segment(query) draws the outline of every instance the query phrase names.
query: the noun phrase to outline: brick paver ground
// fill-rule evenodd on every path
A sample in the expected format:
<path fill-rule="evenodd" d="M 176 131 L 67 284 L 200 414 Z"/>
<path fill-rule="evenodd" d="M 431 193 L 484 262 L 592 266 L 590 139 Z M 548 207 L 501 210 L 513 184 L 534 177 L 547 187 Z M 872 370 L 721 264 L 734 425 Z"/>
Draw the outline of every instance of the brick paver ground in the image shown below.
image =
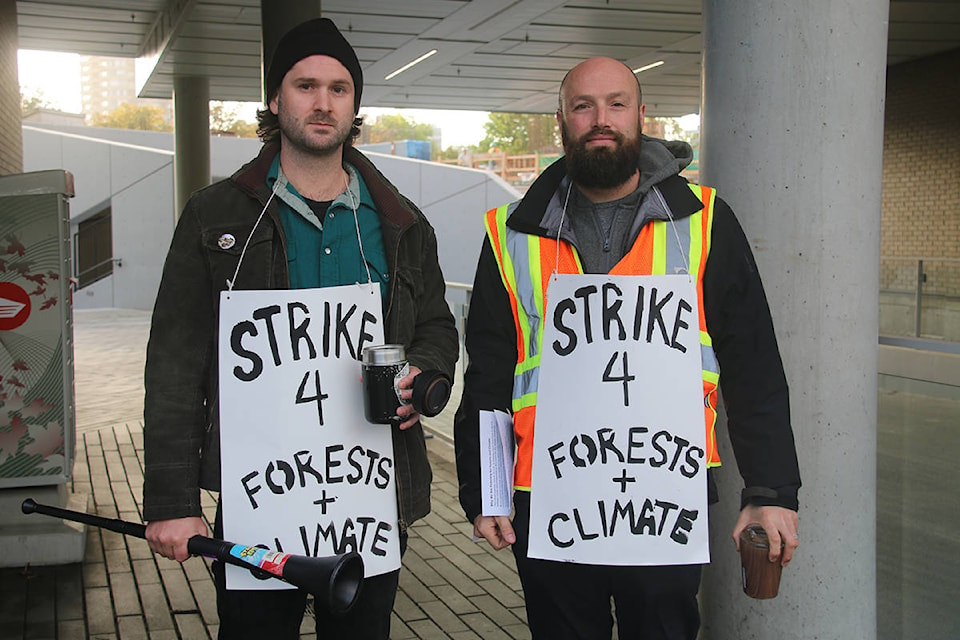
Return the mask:
<path fill-rule="evenodd" d="M 115 639 L 186 640 L 216 638 L 218 622 L 209 560 L 193 557 L 182 565 L 153 555 L 144 540 L 88 527 L 85 557 L 81 564 L 0 569 L 0 640 L 95 638 L 99 640 Z M 457 485 L 447 412 L 433 425 L 439 435 L 427 441 L 434 473 L 432 514 L 412 526 L 393 615 L 392 639 L 529 639 L 520 586 L 510 550 L 493 552 L 487 544 L 473 543 L 457 503 Z M 126 419 L 142 411 L 142 353 L 148 329 L 148 316 L 142 312 L 78 312 L 76 316 L 77 440 L 73 490 L 92 495 L 92 511 L 102 516 L 140 522 L 143 455 L 141 421 Z M 214 495 L 203 494 L 204 513 L 211 526 L 215 509 Z M 305 615 L 302 638 L 315 638 L 312 619 Z"/>

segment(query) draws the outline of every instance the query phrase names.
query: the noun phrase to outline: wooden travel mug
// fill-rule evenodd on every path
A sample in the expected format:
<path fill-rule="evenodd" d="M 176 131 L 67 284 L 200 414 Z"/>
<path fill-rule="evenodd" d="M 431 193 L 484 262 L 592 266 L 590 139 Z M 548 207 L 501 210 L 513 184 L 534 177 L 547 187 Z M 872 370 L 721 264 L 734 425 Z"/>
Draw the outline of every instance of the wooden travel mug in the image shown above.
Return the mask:
<path fill-rule="evenodd" d="M 745 528 L 740 534 L 740 552 L 742 571 L 743 590 L 749 596 L 756 599 L 768 599 L 777 597 L 782 568 L 780 562 L 770 562 L 769 557 L 770 546 L 765 530 L 759 525 L 753 524 Z"/>

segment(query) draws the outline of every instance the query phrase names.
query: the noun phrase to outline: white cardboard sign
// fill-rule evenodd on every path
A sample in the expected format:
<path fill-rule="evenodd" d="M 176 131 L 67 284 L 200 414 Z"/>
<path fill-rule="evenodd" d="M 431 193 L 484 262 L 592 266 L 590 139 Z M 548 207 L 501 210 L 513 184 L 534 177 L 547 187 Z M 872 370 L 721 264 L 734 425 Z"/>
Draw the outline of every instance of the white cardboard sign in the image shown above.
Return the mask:
<path fill-rule="evenodd" d="M 707 519 L 705 433 L 697 298 L 693 280 L 687 275 L 654 276 L 554 275 L 549 285 L 545 315 L 533 453 L 529 557 L 604 565 L 663 565 L 709 563 Z"/>
<path fill-rule="evenodd" d="M 363 557 L 366 577 L 399 569 L 400 563 L 398 522 L 391 426 L 367 423 L 363 409 L 360 356 L 363 346 L 383 344 L 383 323 L 379 285 L 354 285 L 315 289 L 222 292 L 219 334 L 219 380 L 223 525 L 225 538 L 235 543 L 266 546 L 287 553 L 319 557 L 357 550 Z M 227 566 L 227 586 L 231 589 L 281 589 L 290 587 L 277 580 L 258 580 L 242 567 Z"/>

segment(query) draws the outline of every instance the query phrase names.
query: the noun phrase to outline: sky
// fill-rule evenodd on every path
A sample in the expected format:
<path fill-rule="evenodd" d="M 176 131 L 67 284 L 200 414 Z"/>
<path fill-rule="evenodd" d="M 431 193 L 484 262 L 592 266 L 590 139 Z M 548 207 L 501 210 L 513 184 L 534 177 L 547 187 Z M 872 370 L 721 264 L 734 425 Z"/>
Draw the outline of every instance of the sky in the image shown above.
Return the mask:
<path fill-rule="evenodd" d="M 56 109 L 72 113 L 82 112 L 80 77 L 80 56 L 75 54 L 26 50 L 18 50 L 18 71 L 21 90 L 25 95 L 38 96 Z M 367 108 L 361 106 L 361 114 L 375 119 L 378 115 L 400 114 L 418 123 L 428 123 L 441 127 L 441 148 L 475 144 L 485 137 L 484 124 L 487 120 L 487 112 L 469 111 Z M 241 118 L 255 122 L 255 110 L 261 106 L 257 103 L 226 103 L 230 109 L 235 105 Z"/>
<path fill-rule="evenodd" d="M 38 95 L 53 107 L 69 113 L 78 113 L 82 112 L 80 77 L 80 55 L 74 54 L 36 51 L 18 50 L 18 73 L 21 92 L 27 95 Z"/>
<path fill-rule="evenodd" d="M 54 108 L 71 113 L 82 112 L 80 78 L 80 56 L 76 54 L 22 50 L 18 51 L 18 69 L 21 91 L 27 95 L 39 96 Z M 484 124 L 487 120 L 488 112 L 441 110 L 369 108 L 361 106 L 361 114 L 373 118 L 387 114 L 399 114 L 418 123 L 432 124 L 441 127 L 441 148 L 465 146 L 479 143 L 485 136 Z M 226 103 L 229 109 L 236 105 L 241 118 L 255 122 L 255 111 L 260 105 L 256 103 Z M 695 113 L 678 120 L 684 129 L 695 129 L 699 123 L 699 118 Z"/>

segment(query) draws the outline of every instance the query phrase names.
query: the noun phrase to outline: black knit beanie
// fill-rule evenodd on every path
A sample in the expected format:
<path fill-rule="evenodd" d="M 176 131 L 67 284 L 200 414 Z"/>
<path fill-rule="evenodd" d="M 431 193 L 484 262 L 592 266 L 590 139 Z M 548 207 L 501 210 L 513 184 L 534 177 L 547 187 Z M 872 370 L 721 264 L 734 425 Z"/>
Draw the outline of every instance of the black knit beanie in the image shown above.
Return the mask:
<path fill-rule="evenodd" d="M 363 82 L 363 75 L 359 61 L 353 49 L 331 20 L 327 18 L 318 18 L 300 24 L 289 31 L 278 42 L 269 66 L 266 83 L 266 94 L 268 102 L 272 100 L 279 88 L 286 73 L 301 60 L 312 55 L 325 55 L 336 59 L 350 72 L 354 85 L 354 114 L 359 112 Z"/>

